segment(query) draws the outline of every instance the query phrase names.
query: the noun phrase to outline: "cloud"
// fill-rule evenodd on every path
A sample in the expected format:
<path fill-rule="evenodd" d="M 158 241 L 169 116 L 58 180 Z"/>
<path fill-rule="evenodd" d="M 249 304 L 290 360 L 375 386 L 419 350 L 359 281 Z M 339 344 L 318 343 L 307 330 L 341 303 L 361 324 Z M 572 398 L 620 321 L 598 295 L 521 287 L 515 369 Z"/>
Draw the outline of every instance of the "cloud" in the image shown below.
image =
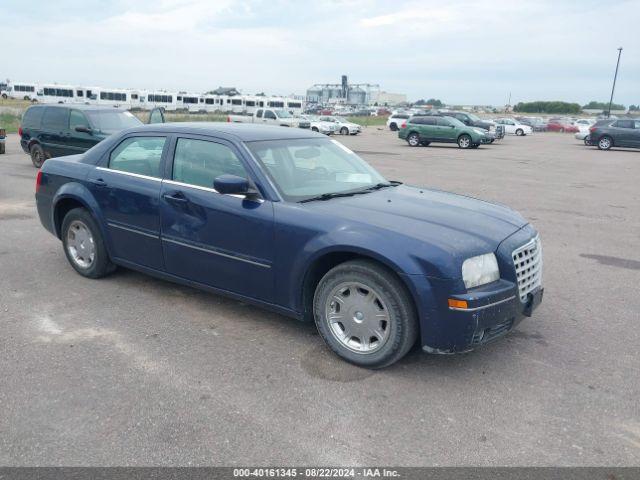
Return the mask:
<path fill-rule="evenodd" d="M 602 5 L 594 0 L 583 0 L 578 9 L 573 1 L 548 0 L 526 1 L 463 0 L 435 1 L 318 0 L 314 2 L 275 0 L 236 1 L 174 0 L 103 1 L 99 0 L 35 0 L 28 5 L 19 0 L 5 0 L 0 44 L 20 47 L 4 49 L 0 74 L 16 80 L 198 91 L 231 84 L 247 92 L 302 93 L 314 82 L 338 82 L 340 74 L 348 74 L 352 81 L 379 83 L 384 90 L 407 93 L 410 98 L 437 97 L 456 103 L 504 103 L 509 93 L 517 100 L 560 99 L 583 102 L 607 99 L 615 63 L 616 47 L 625 46 L 615 98 L 622 103 L 640 103 L 638 96 L 640 89 L 640 33 L 636 24 L 640 14 L 640 3 L 632 0 L 607 2 L 607 17 L 616 28 L 602 27 Z"/>

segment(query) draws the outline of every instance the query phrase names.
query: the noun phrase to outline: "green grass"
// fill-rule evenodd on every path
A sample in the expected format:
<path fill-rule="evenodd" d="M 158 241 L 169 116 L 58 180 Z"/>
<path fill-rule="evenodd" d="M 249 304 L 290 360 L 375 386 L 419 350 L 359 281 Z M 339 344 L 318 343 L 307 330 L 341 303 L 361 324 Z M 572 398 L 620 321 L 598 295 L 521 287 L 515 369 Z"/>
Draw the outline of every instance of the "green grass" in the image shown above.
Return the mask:
<path fill-rule="evenodd" d="M 17 133 L 19 125 L 20 125 L 21 117 L 22 116 L 6 112 L 4 113 L 0 113 L 0 129 L 5 129 L 7 133 Z"/>
<path fill-rule="evenodd" d="M 374 126 L 382 126 L 386 125 L 387 117 L 385 116 L 367 116 L 369 117 L 361 116 L 355 117 L 348 117 L 347 120 L 354 123 L 361 125 L 365 127 Z"/>
<path fill-rule="evenodd" d="M 226 114 L 221 114 L 209 113 L 205 114 L 201 113 L 185 113 L 165 112 L 165 122 L 226 122 L 227 116 Z M 141 121 L 145 123 L 148 121 L 150 112 L 144 111 L 135 111 L 131 112 L 138 117 Z"/>

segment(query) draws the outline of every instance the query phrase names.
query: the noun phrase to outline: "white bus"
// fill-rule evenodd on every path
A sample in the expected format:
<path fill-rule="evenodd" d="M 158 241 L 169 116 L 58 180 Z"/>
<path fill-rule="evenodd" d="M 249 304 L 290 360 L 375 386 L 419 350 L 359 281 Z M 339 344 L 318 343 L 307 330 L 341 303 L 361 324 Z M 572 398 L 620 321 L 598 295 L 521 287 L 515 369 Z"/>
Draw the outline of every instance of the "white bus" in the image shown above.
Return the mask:
<path fill-rule="evenodd" d="M 11 98 L 29 100 L 33 101 L 37 99 L 37 85 L 33 83 L 17 83 L 13 82 L 8 84 L 6 90 L 2 94 L 2 98 Z"/>
<path fill-rule="evenodd" d="M 162 107 L 169 111 L 175 111 L 177 108 L 177 95 L 174 93 L 163 91 L 158 92 L 149 92 L 146 94 L 145 109 L 150 109 L 158 107 Z"/>
<path fill-rule="evenodd" d="M 221 111 L 223 106 L 221 97 L 217 95 L 207 94 L 200 96 L 203 100 L 204 107 L 203 107 L 205 111 L 210 112 Z"/>
<path fill-rule="evenodd" d="M 123 89 L 93 88 L 91 88 L 91 98 L 90 103 L 100 105 L 127 108 L 131 108 L 131 100 L 129 91 Z"/>
<path fill-rule="evenodd" d="M 195 94 L 181 93 L 176 95 L 177 108 L 185 109 L 191 112 L 197 112 L 201 110 L 205 110 L 204 103 L 204 99 L 201 95 Z"/>
<path fill-rule="evenodd" d="M 48 84 L 42 84 L 37 89 L 37 100 L 41 103 L 57 104 L 70 103 L 84 103 L 84 91 L 80 88 L 70 85 Z M 79 91 L 81 95 L 77 95 Z"/>

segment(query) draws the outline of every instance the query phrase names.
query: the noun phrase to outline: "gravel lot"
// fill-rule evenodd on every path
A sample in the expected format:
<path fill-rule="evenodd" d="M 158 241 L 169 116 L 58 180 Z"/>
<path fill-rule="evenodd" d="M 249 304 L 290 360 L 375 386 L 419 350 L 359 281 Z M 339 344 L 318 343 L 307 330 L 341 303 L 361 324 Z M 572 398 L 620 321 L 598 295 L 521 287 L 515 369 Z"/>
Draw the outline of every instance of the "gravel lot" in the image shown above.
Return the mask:
<path fill-rule="evenodd" d="M 390 132 L 372 126 L 358 137 L 338 138 L 391 178 L 504 203 L 520 211 L 540 230 L 545 252 L 545 300 L 534 316 L 501 341 L 474 352 L 455 356 L 429 356 L 416 350 L 397 364 L 382 371 L 363 370 L 338 360 L 327 351 L 313 327 L 244 304 L 121 269 L 106 279 L 93 281 L 80 277 L 67 263 L 58 241 L 41 227 L 33 204 L 35 170 L 13 134 L 8 138 L 7 155 L 0 156 L 0 465 L 340 465 L 640 465 L 640 294 L 640 151 L 624 150 L 605 152 L 585 147 L 570 135 L 550 134 L 506 138 L 499 144 L 465 152 L 454 146 L 409 147 Z"/>

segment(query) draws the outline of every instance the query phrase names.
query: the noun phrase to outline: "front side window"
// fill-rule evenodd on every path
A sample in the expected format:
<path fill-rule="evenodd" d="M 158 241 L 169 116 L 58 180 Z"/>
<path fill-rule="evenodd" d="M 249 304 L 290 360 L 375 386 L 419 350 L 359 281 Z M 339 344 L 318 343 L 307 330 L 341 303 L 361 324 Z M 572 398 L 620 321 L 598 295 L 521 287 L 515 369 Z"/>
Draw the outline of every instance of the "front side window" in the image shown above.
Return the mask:
<path fill-rule="evenodd" d="M 634 121 L 632 120 L 618 120 L 615 126 L 619 128 L 634 128 Z"/>
<path fill-rule="evenodd" d="M 70 115 L 70 124 L 69 126 L 71 131 L 75 131 L 75 127 L 88 127 L 89 123 L 87 119 L 83 113 L 78 110 L 71 110 Z"/>
<path fill-rule="evenodd" d="M 160 168 L 163 149 L 166 141 L 166 137 L 132 137 L 125 140 L 121 143 L 111 152 L 109 164 L 110 169 L 152 177 L 161 178 L 161 173 Z"/>
<path fill-rule="evenodd" d="M 247 142 L 247 146 L 271 178 L 281 194 L 287 201 L 298 201 L 324 194 L 353 191 L 369 187 L 386 181 L 383 177 L 353 152 L 335 140 L 310 138 L 305 139 Z"/>
<path fill-rule="evenodd" d="M 178 138 L 174 159 L 172 179 L 179 182 L 202 187 L 213 188 L 215 178 L 221 175 L 228 174 L 248 178 L 245 168 L 232 149 L 222 144 L 210 141 L 182 138 Z"/>
<path fill-rule="evenodd" d="M 264 118 L 269 119 L 276 119 L 276 118 L 275 114 L 272 111 L 268 110 L 264 112 Z"/>
<path fill-rule="evenodd" d="M 88 111 L 87 114 L 93 126 L 102 132 L 109 134 L 118 132 L 125 129 L 134 127 L 143 124 L 140 120 L 128 111 L 108 110 L 95 110 L 93 111 Z"/>

